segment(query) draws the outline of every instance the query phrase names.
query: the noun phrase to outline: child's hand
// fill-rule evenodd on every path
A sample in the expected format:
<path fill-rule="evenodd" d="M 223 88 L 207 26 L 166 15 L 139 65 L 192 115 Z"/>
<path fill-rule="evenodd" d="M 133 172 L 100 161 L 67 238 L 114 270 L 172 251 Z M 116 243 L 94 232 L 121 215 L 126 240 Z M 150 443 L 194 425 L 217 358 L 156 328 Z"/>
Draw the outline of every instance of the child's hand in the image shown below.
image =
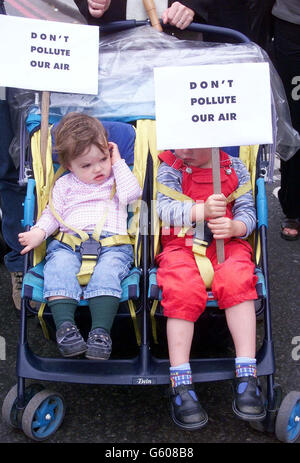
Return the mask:
<path fill-rule="evenodd" d="M 46 235 L 45 231 L 37 227 L 36 227 L 27 232 L 20 233 L 18 236 L 19 241 L 22 246 L 25 246 L 23 250 L 19 253 L 23 255 L 27 253 L 31 250 L 39 246 L 44 240 Z"/>
<path fill-rule="evenodd" d="M 208 225 L 209 229 L 212 231 L 214 239 L 224 239 L 233 237 L 238 236 L 244 236 L 247 230 L 246 225 L 242 222 L 233 220 L 228 217 L 220 217 L 214 218 L 209 220 Z"/>
<path fill-rule="evenodd" d="M 108 146 L 110 153 L 112 165 L 113 165 L 118 161 L 121 159 L 120 153 L 117 144 L 113 142 L 108 142 Z"/>
<path fill-rule="evenodd" d="M 226 199 L 224 195 L 222 194 L 214 194 L 210 196 L 209 196 L 205 202 L 204 207 L 204 215 L 205 219 L 208 218 L 214 218 L 221 217 L 225 216 L 226 212 Z"/>

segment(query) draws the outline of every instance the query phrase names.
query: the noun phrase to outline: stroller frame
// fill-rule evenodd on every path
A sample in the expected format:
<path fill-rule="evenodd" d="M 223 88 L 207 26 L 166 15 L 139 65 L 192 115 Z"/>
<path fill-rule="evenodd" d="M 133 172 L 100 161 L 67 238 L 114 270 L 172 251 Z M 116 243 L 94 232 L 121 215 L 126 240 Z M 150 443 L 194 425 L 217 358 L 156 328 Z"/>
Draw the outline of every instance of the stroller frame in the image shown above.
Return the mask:
<path fill-rule="evenodd" d="M 148 284 L 149 242 L 147 233 L 141 232 L 142 256 L 142 336 L 139 354 L 132 359 L 108 360 L 104 362 L 91 360 L 58 358 L 44 358 L 37 355 L 30 348 L 27 336 L 27 312 L 33 312 L 28 299 L 23 297 L 21 307 L 20 330 L 16 368 L 17 382 L 16 405 L 18 427 L 21 427 L 22 415 L 26 406 L 25 379 L 89 384 L 156 385 L 169 384 L 169 360 L 157 358 L 152 355 L 150 348 L 150 331 L 149 303 L 147 294 Z M 260 431 L 275 432 L 275 420 L 281 401 L 281 388 L 274 383 L 275 362 L 272 335 L 268 269 L 267 234 L 267 203 L 263 175 L 260 171 L 256 184 L 258 193 L 257 198 L 258 228 L 261 239 L 262 264 L 265 281 L 266 297 L 263 302 L 264 306 L 264 337 L 262 345 L 257 354 L 257 375 L 267 377 L 266 405 L 267 413 L 265 420 L 257 424 Z M 204 359 L 191 359 L 191 368 L 193 372 L 193 380 L 197 383 L 234 379 L 234 358 L 218 358 Z M 228 29 L 203 25 L 192 24 L 187 28 L 192 31 L 218 33 L 236 39 L 241 42 L 250 42 L 248 38 L 239 32 Z M 126 29 L 148 24 L 149 21 L 133 21 L 119 22 L 110 25 L 100 26 L 100 31 L 108 31 Z M 142 200 L 147 200 L 150 196 L 151 158 L 148 154 L 147 168 Z M 145 231 L 151 228 L 149 217 L 141 214 L 140 230 Z M 25 199 L 25 230 L 29 229 L 33 219 L 27 209 Z M 24 275 L 30 266 L 29 256 L 25 254 Z M 28 191 L 27 195 L 31 196 L 33 189 L 32 185 Z"/>

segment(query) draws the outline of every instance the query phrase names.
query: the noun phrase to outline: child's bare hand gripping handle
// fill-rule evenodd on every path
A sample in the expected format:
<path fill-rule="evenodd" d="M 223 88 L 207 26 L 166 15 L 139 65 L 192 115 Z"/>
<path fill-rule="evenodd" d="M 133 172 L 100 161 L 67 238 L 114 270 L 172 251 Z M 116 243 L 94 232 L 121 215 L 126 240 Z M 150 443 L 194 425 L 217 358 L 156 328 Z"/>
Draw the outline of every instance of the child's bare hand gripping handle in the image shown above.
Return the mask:
<path fill-rule="evenodd" d="M 200 202 L 196 204 L 192 207 L 191 214 L 191 222 L 199 222 L 204 220 L 208 220 L 211 218 L 223 217 L 226 213 L 226 200 L 225 196 L 221 193 L 222 194 L 214 194 L 208 197 L 205 202 Z"/>
<path fill-rule="evenodd" d="M 212 231 L 214 239 L 225 239 L 235 237 L 240 237 L 245 235 L 247 230 L 246 231 L 246 226 L 242 221 L 234 220 L 228 217 L 217 217 L 209 220 L 208 225 L 209 229 Z"/>
<path fill-rule="evenodd" d="M 205 219 L 212 218 L 223 217 L 226 213 L 226 200 L 225 196 L 221 193 L 222 194 L 214 194 L 208 197 L 204 205 L 204 215 Z"/>

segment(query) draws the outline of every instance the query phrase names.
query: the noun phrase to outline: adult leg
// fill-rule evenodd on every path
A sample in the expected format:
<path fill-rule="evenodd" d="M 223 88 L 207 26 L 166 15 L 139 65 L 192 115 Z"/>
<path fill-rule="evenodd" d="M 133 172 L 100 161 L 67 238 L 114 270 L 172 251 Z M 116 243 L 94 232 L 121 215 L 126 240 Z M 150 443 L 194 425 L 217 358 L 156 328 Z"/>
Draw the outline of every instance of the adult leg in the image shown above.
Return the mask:
<path fill-rule="evenodd" d="M 21 301 L 21 292 L 24 263 L 24 258 L 20 253 L 22 247 L 18 241 L 18 233 L 23 231 L 21 223 L 23 216 L 23 204 L 26 192 L 25 188 L 18 185 L 18 173 L 9 154 L 9 147 L 13 137 L 13 133 L 8 106 L 5 100 L 0 100 L 0 137 L 1 141 L 0 148 L 0 191 L 2 215 L 2 231 L 4 239 L 10 249 L 4 258 L 5 265 L 7 269 L 11 274 L 13 290 L 12 295 L 16 309 L 20 309 Z"/>
<path fill-rule="evenodd" d="M 241 32 L 247 36 L 250 36 L 250 24 L 249 17 L 248 0 L 226 0 L 226 3 L 222 0 L 216 0 L 210 3 L 208 10 L 208 24 L 233 29 Z M 220 42 L 236 42 L 236 39 L 227 38 L 219 34 L 205 33 L 203 35 L 205 41 Z"/>

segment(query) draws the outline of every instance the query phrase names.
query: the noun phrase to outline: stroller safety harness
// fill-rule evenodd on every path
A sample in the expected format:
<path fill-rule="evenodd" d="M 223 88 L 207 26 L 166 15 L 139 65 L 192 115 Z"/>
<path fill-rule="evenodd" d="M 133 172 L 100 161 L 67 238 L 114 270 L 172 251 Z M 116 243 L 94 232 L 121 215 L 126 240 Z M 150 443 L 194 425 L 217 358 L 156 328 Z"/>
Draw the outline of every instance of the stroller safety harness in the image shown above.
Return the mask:
<path fill-rule="evenodd" d="M 194 235 L 192 249 L 198 269 L 207 289 L 210 289 L 213 280 L 214 272 L 212 264 L 206 255 L 206 247 L 210 244 L 204 232 L 202 235 L 204 236 L 199 236 L 199 231 L 197 230 L 197 236 Z M 196 202 L 191 197 L 172 189 L 162 184 L 158 183 L 157 186 L 157 191 L 177 201 L 189 201 Z M 252 189 L 251 182 L 249 181 L 239 187 L 226 198 L 227 205 Z M 190 227 L 182 227 L 177 236 L 181 238 L 185 236 Z M 204 231 L 206 227 L 202 227 Z"/>
<path fill-rule="evenodd" d="M 125 244 L 133 244 L 133 242 L 128 235 L 114 235 L 100 240 L 101 233 L 108 213 L 108 206 L 105 210 L 102 219 L 96 226 L 91 236 L 87 233 L 81 230 L 76 229 L 66 224 L 56 211 L 55 211 L 52 200 L 52 192 L 55 181 L 62 175 L 65 170 L 63 168 L 59 168 L 55 175 L 53 183 L 50 190 L 49 199 L 49 206 L 54 217 L 63 225 L 77 234 L 75 235 L 69 233 L 59 232 L 53 238 L 72 247 L 73 251 L 75 250 L 76 246 L 80 246 L 80 253 L 82 260 L 81 267 L 77 275 L 78 282 L 82 286 L 86 286 L 88 283 L 93 272 L 101 251 L 102 246 L 111 246 Z M 116 191 L 115 184 L 114 185 L 111 192 L 110 199 L 113 199 Z"/>

